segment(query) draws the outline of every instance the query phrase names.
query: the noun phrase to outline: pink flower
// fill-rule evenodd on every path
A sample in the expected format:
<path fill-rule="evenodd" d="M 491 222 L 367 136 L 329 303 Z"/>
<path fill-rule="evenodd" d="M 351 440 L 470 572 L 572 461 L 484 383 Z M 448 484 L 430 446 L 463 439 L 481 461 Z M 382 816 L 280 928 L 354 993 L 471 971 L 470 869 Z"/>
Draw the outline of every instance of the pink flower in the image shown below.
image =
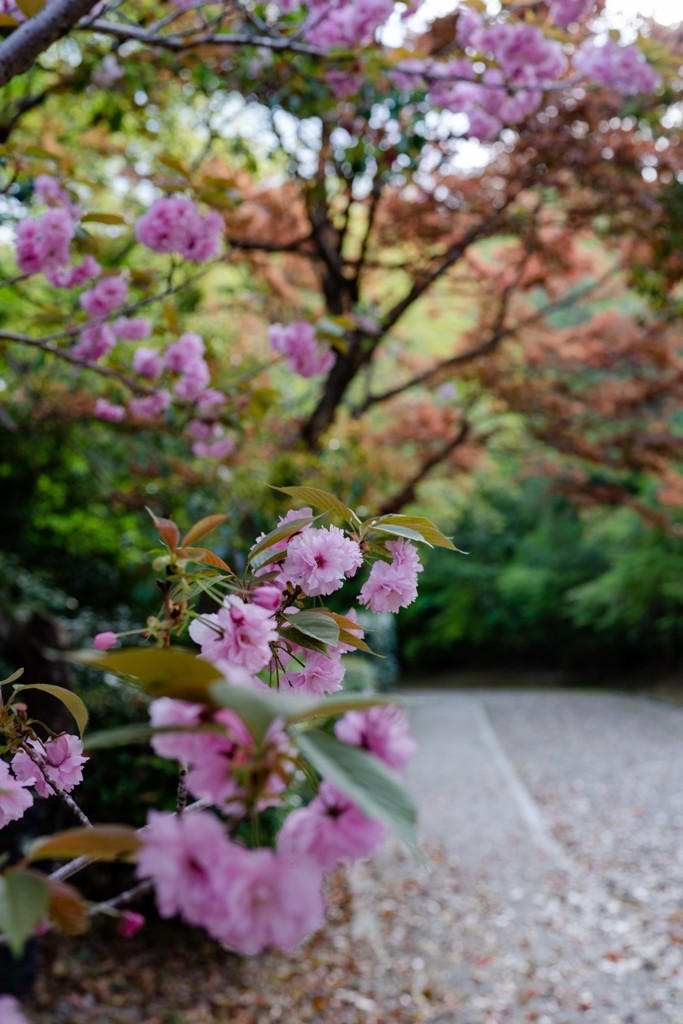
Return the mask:
<path fill-rule="evenodd" d="M 334 365 L 336 357 L 330 347 L 319 347 L 314 327 L 306 322 L 298 321 L 285 326 L 281 324 L 274 324 L 269 328 L 268 335 L 272 347 L 278 352 L 288 357 L 288 368 L 302 377 L 307 378 L 326 372 Z"/>
<path fill-rule="evenodd" d="M 156 200 L 149 211 L 138 219 L 135 230 L 138 241 L 160 254 L 176 252 L 197 263 L 204 262 L 218 252 L 223 225 L 222 217 L 214 210 L 202 218 L 193 201 L 183 195 Z"/>
<path fill-rule="evenodd" d="M 142 398 L 132 399 L 129 404 L 129 408 L 132 415 L 142 420 L 151 420 L 157 417 L 170 405 L 171 397 L 168 391 L 162 389 L 152 395 Z"/>
<path fill-rule="evenodd" d="M 95 258 L 88 253 L 80 264 L 70 267 L 59 267 L 51 271 L 46 272 L 47 279 L 57 287 L 69 289 L 80 286 L 101 274 L 101 267 Z"/>
<path fill-rule="evenodd" d="M 173 390 L 178 397 L 193 402 L 199 398 L 210 382 L 210 371 L 207 363 L 201 356 L 187 365 L 185 371 L 175 385 Z"/>
<path fill-rule="evenodd" d="M 335 735 L 342 741 L 369 751 L 395 770 L 402 771 L 418 748 L 416 743 L 409 733 L 408 721 L 402 708 L 396 705 L 377 705 L 366 710 L 348 712 L 335 725 Z"/>
<path fill-rule="evenodd" d="M 205 615 L 201 621 L 197 619 L 190 624 L 189 633 L 193 640 L 201 646 L 202 656 L 210 662 L 222 661 L 231 666 L 247 669 L 250 673 L 257 673 L 269 663 L 271 656 L 270 644 L 279 639 L 273 618 L 268 610 L 253 604 L 248 604 L 236 595 L 230 595 L 225 600 L 224 605 L 218 612 Z"/>
<path fill-rule="evenodd" d="M 93 323 L 85 326 L 81 332 L 80 341 L 72 347 L 71 354 L 84 362 L 96 362 L 108 354 L 114 348 L 116 339 L 109 325 L 105 323 Z"/>
<path fill-rule="evenodd" d="M 70 258 L 69 246 L 74 233 L 73 221 L 65 209 L 54 208 L 49 210 L 38 219 L 21 222 L 17 228 L 16 251 L 17 264 L 20 271 L 26 274 L 48 271 L 67 264 Z"/>
<path fill-rule="evenodd" d="M 53 791 L 46 780 L 45 775 L 66 792 L 71 792 L 82 780 L 82 767 L 90 758 L 82 756 L 82 741 L 77 737 L 64 733 L 54 738 L 50 738 L 43 744 L 37 741 L 28 741 L 28 744 L 35 753 L 42 764 L 44 771 L 40 771 L 38 767 L 25 752 L 20 750 L 13 758 L 12 768 L 17 778 L 33 784 L 39 796 L 46 797 L 53 795 Z"/>
<path fill-rule="evenodd" d="M 636 45 L 620 46 L 610 39 L 602 46 L 597 46 L 594 39 L 587 39 L 577 49 L 574 60 L 576 69 L 599 84 L 612 87 L 626 95 L 652 91 L 662 79 L 646 60 Z"/>
<path fill-rule="evenodd" d="M 156 729 L 177 725 L 186 728 L 199 725 L 206 710 L 204 705 L 163 697 L 152 702 L 149 707 L 151 726 Z M 213 734 L 185 732 L 155 734 L 150 741 L 152 748 L 158 756 L 174 760 L 192 762 L 200 757 L 207 739 L 213 739 Z"/>
<path fill-rule="evenodd" d="M 562 29 L 567 29 L 569 25 L 575 22 L 580 22 L 583 17 L 594 7 L 595 0 L 551 0 L 550 7 L 550 15 L 555 24 Z"/>
<path fill-rule="evenodd" d="M 119 920 L 118 929 L 119 933 L 125 938 L 132 938 L 146 923 L 146 919 L 142 914 L 129 910 L 124 910 L 121 914 Z"/>
<path fill-rule="evenodd" d="M 120 275 L 101 278 L 93 288 L 86 291 L 80 296 L 80 305 L 88 315 L 97 317 L 104 316 L 125 302 L 128 290 L 127 281 Z"/>
<path fill-rule="evenodd" d="M 177 341 L 167 346 L 164 355 L 166 368 L 171 372 L 180 373 L 186 373 L 194 363 L 202 357 L 205 351 L 205 346 L 203 340 L 197 333 L 187 332 L 178 337 Z"/>
<path fill-rule="evenodd" d="M 214 714 L 213 721 L 224 726 L 224 732 L 205 735 L 203 748 L 191 762 L 191 768 L 187 777 L 187 789 L 196 798 L 209 801 L 228 813 L 243 814 L 248 803 L 260 811 L 277 804 L 293 770 L 293 748 L 280 723 L 276 721 L 269 727 L 264 740 L 257 748 L 249 730 L 234 712 L 222 708 Z"/>
<path fill-rule="evenodd" d="M 111 325 L 114 332 L 121 339 L 132 341 L 136 341 L 144 339 L 150 336 L 152 328 L 151 322 L 145 317 L 136 317 L 132 318 L 122 317 L 118 317 Z"/>
<path fill-rule="evenodd" d="M 105 651 L 112 647 L 118 641 L 118 635 L 111 631 L 106 631 L 96 634 L 93 643 L 94 650 Z"/>
<path fill-rule="evenodd" d="M 120 422 L 126 417 L 126 411 L 125 407 L 111 402 L 104 398 L 98 398 L 95 405 L 94 413 L 95 417 L 107 422 Z"/>
<path fill-rule="evenodd" d="M 72 201 L 69 193 L 56 178 L 44 174 L 38 176 L 33 183 L 36 192 L 46 205 L 63 208 L 73 220 L 78 220 L 81 214 L 80 207 Z"/>
<path fill-rule="evenodd" d="M 286 558 L 283 564 L 283 575 L 286 580 L 301 588 L 307 596 L 328 595 L 340 588 L 345 577 L 353 576 L 362 563 L 362 555 L 358 544 L 346 537 L 343 531 L 336 526 L 316 529 L 308 527 L 292 538 L 288 545 Z"/>
<path fill-rule="evenodd" d="M 167 918 L 179 913 L 188 923 L 211 929 L 216 921 L 226 914 L 226 887 L 231 884 L 241 857 L 241 849 L 228 841 L 223 825 L 213 814 L 204 811 L 188 813 L 180 817 L 168 813 L 149 811 L 147 828 L 141 833 L 142 846 L 138 854 L 136 872 L 138 878 L 150 878 L 155 885 L 157 906 L 162 917 Z"/>
<path fill-rule="evenodd" d="M 351 645 L 339 642 L 334 649 L 335 653 L 340 654 L 344 654 L 349 653 L 356 649 Z M 353 635 L 357 635 L 359 639 L 363 639 L 365 635 L 363 628 L 359 625 L 355 628 L 345 627 L 346 631 Z M 344 617 L 358 624 L 358 614 L 355 609 L 351 608 Z"/>
<path fill-rule="evenodd" d="M 320 874 L 313 862 L 295 861 L 285 855 L 267 849 L 245 850 L 227 890 L 228 915 L 220 927 L 211 934 L 244 955 L 255 955 L 272 945 L 285 952 L 292 952 L 302 939 L 322 926 L 324 909 Z"/>
<path fill-rule="evenodd" d="M 401 607 L 406 607 L 414 601 L 417 596 L 417 575 L 422 569 L 416 549 L 409 541 L 401 540 L 386 543 L 386 548 L 395 556 L 390 564 L 379 560 L 373 565 L 368 579 L 362 588 L 358 599 L 360 603 L 368 606 L 374 612 L 397 612 Z"/>
<path fill-rule="evenodd" d="M 355 804 L 324 780 L 321 784 L 318 794 L 308 806 L 295 811 L 288 816 L 278 836 L 278 850 L 294 858 L 303 857 L 313 859 L 323 871 L 330 871 L 339 863 L 349 863 L 372 855 L 378 848 L 386 833 L 386 826 L 364 815 Z"/>
<path fill-rule="evenodd" d="M 159 377 L 163 370 L 163 361 L 161 355 L 155 350 L 144 347 L 140 347 L 136 349 L 133 358 L 133 368 L 139 375 L 155 378 Z"/>
<path fill-rule="evenodd" d="M 251 595 L 253 603 L 267 610 L 271 613 L 278 610 L 282 601 L 283 593 L 282 589 L 274 584 L 264 584 L 255 588 Z"/>
<path fill-rule="evenodd" d="M 209 443 L 199 441 L 194 443 L 192 447 L 193 454 L 198 457 L 222 459 L 233 453 L 235 448 L 235 441 L 231 438 L 228 437 Z"/>
<path fill-rule="evenodd" d="M 31 1024 L 21 1011 L 20 1005 L 14 997 L 7 995 L 0 995 L 0 1021 L 4 1024 Z"/>
<path fill-rule="evenodd" d="M 27 787 L 31 784 L 28 780 L 17 779 L 10 773 L 8 765 L 5 761 L 0 760 L 0 829 L 12 821 L 21 819 L 26 811 L 33 803 L 33 796 Z"/>
<path fill-rule="evenodd" d="M 319 695 L 325 693 L 332 693 L 341 689 L 345 671 L 340 655 L 332 653 L 329 657 L 319 652 L 310 652 L 307 657 L 304 667 L 299 671 L 286 672 L 280 679 L 280 688 L 285 689 L 289 687 L 303 693 Z"/>

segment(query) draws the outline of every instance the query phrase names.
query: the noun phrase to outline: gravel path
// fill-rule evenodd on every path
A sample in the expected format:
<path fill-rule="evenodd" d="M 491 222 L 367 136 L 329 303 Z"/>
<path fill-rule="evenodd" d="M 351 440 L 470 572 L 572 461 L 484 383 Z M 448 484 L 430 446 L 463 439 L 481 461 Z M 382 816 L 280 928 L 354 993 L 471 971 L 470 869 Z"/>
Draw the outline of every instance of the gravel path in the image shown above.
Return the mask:
<path fill-rule="evenodd" d="M 424 858 L 420 864 L 395 843 L 351 873 L 351 901 L 342 875 L 330 884 L 331 925 L 290 957 L 274 954 L 241 962 L 198 933 L 161 924 L 147 926 L 133 940 L 122 940 L 104 925 L 87 940 L 60 940 L 46 946 L 40 981 L 28 1012 L 37 1024 L 400 1024 L 683 1024 L 683 709 L 636 698 L 566 692 L 478 691 L 437 693 L 410 709 L 421 750 L 408 778 L 420 808 Z"/>
<path fill-rule="evenodd" d="M 409 778 L 420 808 L 427 863 L 421 868 L 393 847 L 354 873 L 357 930 L 386 966 L 379 1003 L 414 1007 L 416 1020 L 447 1024 L 662 1024 L 683 1019 L 683 709 L 632 698 L 586 694 L 510 692 L 441 693 L 411 711 L 421 750 Z"/>

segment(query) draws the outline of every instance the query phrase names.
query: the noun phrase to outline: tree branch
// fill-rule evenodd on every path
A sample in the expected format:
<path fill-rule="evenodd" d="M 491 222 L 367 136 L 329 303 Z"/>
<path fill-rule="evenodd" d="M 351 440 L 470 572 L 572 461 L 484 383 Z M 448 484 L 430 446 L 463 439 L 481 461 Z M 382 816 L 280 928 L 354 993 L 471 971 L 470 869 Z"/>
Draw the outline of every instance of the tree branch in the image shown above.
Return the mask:
<path fill-rule="evenodd" d="M 465 441 L 469 433 L 470 425 L 468 421 L 464 420 L 457 434 L 424 462 L 417 471 L 398 493 L 386 500 L 380 508 L 379 515 L 386 515 L 398 512 L 406 505 L 415 500 L 416 491 L 417 487 L 436 466 L 443 461 L 459 446 Z"/>
<path fill-rule="evenodd" d="M 96 0 L 54 0 L 38 13 L 22 24 L 0 44 L 0 86 L 4 85 L 14 77 L 29 69 L 34 63 L 36 58 L 52 44 L 67 34 L 95 5 Z"/>

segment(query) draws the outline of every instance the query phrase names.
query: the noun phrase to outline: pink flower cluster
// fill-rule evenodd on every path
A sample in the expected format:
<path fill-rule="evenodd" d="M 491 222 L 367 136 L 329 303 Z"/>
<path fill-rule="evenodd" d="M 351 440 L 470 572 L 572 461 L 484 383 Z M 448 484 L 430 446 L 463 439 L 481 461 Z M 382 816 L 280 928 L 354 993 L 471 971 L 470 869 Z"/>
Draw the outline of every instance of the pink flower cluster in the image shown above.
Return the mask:
<path fill-rule="evenodd" d="M 220 214 L 212 211 L 202 217 L 193 201 L 186 196 L 175 196 L 160 199 L 154 202 L 147 213 L 141 216 L 136 223 L 135 232 L 138 241 L 154 251 L 167 254 L 176 253 L 193 262 L 202 263 L 216 255 L 219 250 L 223 224 Z"/>
<path fill-rule="evenodd" d="M 69 213 L 64 209 L 53 208 L 34 220 L 25 220 L 18 224 L 16 242 L 16 257 L 18 268 L 22 274 L 32 274 L 55 270 L 67 264 L 70 259 L 70 244 L 74 234 L 74 222 Z"/>
<path fill-rule="evenodd" d="M 190 767 L 186 781 L 188 790 L 196 799 L 206 800 L 232 815 L 242 815 L 247 807 L 259 811 L 278 803 L 293 769 L 293 752 L 285 732 L 277 721 L 272 724 L 261 744 L 257 745 L 248 729 L 234 712 L 224 709 L 211 713 L 202 705 L 161 697 L 150 705 L 151 724 L 155 729 L 176 726 L 188 729 L 207 723 L 220 727 L 220 731 L 163 732 L 154 736 L 151 746 L 160 757 L 186 762 Z"/>
<path fill-rule="evenodd" d="M 269 610 L 256 604 L 246 602 L 237 595 L 229 595 L 218 612 L 207 614 L 191 623 L 189 631 L 193 640 L 200 645 L 203 658 L 219 666 L 227 672 L 234 669 L 242 669 L 253 675 L 268 665 L 271 658 L 271 644 L 279 639 L 273 616 Z"/>
<path fill-rule="evenodd" d="M 417 744 L 410 734 L 407 718 L 403 709 L 396 705 L 377 705 L 366 710 L 348 712 L 335 724 L 335 736 L 347 744 L 360 747 L 372 753 L 395 771 L 403 771 L 417 750 Z"/>
<path fill-rule="evenodd" d="M 392 562 L 387 562 L 378 560 L 373 565 L 368 579 L 362 588 L 359 597 L 359 602 L 367 606 L 374 612 L 389 612 L 394 613 L 412 603 L 417 598 L 417 576 L 422 568 L 416 548 L 408 540 L 386 541 L 385 546 L 392 556 Z"/>
<path fill-rule="evenodd" d="M 300 533 L 292 537 L 287 545 L 287 554 L 282 565 L 282 576 L 285 582 L 301 587 L 304 594 L 308 596 L 328 595 L 342 587 L 345 578 L 352 577 L 364 561 L 358 543 L 346 537 L 343 531 L 334 525 L 326 528 L 307 527 Z"/>
<path fill-rule="evenodd" d="M 50 797 L 55 793 L 47 780 L 49 779 L 65 792 L 69 792 L 82 781 L 82 766 L 89 758 L 82 756 L 82 743 L 77 737 L 66 734 L 61 734 L 42 743 L 38 741 L 28 741 L 28 745 L 42 766 L 42 771 L 25 751 L 20 750 L 15 754 L 10 766 L 0 759 L 0 829 L 9 822 L 20 819 L 33 802 L 33 797 L 28 788 L 32 786 L 40 797 Z"/>
<path fill-rule="evenodd" d="M 340 863 L 348 863 L 371 856 L 380 846 L 386 834 L 386 826 L 366 816 L 356 805 L 327 781 L 323 781 L 317 795 L 309 805 L 291 813 L 286 820 L 278 836 L 278 850 L 294 859 L 307 858 L 316 863 L 321 870 L 326 872 L 332 870 Z"/>
<path fill-rule="evenodd" d="M 599 47 L 594 40 L 585 40 L 578 49 L 574 61 L 575 68 L 601 85 L 612 87 L 626 95 L 650 91 L 657 87 L 661 79 L 657 72 L 648 63 L 636 45 L 620 46 L 611 39 Z"/>
<path fill-rule="evenodd" d="M 297 660 L 304 662 L 299 667 L 290 669 L 280 676 L 279 685 L 281 690 L 291 689 L 303 693 L 314 695 L 337 692 L 341 689 L 345 673 L 342 656 L 354 650 L 352 646 L 339 642 L 335 648 L 328 648 L 326 653 L 306 651 L 295 644 L 290 644 L 293 654 Z M 365 635 L 361 626 L 357 624 L 356 628 L 347 627 L 348 631 L 354 634 L 361 640 Z M 358 617 L 354 608 L 346 613 L 346 618 L 358 623 Z M 291 613 L 290 621 L 296 628 L 296 615 Z"/>
<path fill-rule="evenodd" d="M 268 331 L 269 342 L 275 351 L 287 357 L 287 366 L 293 372 L 304 378 L 309 378 L 329 371 L 335 363 L 336 356 L 329 347 L 321 347 L 317 340 L 315 330 L 311 324 L 303 321 L 295 321 L 288 325 L 276 324 L 271 325 Z"/>
<path fill-rule="evenodd" d="M 394 9 L 394 0 L 343 0 L 335 4 L 330 4 L 328 0 L 314 0 L 310 5 L 309 28 L 305 33 L 308 41 L 317 46 L 327 49 L 362 46 L 372 43 L 377 29 L 388 20 Z"/>
<path fill-rule="evenodd" d="M 293 860 L 284 853 L 265 849 L 249 850 L 228 838 L 222 823 L 209 812 L 188 813 L 181 817 L 151 811 L 137 863 L 137 877 L 153 879 L 160 913 L 164 918 L 179 914 L 190 924 L 203 927 L 216 940 L 245 955 L 255 955 L 272 946 L 290 953 L 305 936 L 321 927 L 323 920 L 323 905 L 320 874 L 313 861 Z"/>
<path fill-rule="evenodd" d="M 581 22 L 586 16 L 595 6 L 595 0 L 551 0 L 550 7 L 550 15 L 554 23 L 559 27 L 566 30 L 571 24 Z"/>

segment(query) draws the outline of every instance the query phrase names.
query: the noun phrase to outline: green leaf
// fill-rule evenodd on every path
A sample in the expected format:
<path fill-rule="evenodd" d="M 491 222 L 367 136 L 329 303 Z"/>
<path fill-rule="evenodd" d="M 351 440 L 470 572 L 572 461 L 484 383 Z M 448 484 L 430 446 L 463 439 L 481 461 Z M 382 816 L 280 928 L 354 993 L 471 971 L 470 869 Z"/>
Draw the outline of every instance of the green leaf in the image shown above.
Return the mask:
<path fill-rule="evenodd" d="M 314 522 L 316 517 L 310 517 L 306 517 L 298 518 L 276 528 L 268 534 L 251 549 L 248 558 L 248 563 L 254 563 L 254 558 L 262 552 L 280 541 L 285 539 L 302 530 Z"/>
<path fill-rule="evenodd" d="M 12 701 L 19 694 L 28 690 L 38 690 L 49 694 L 59 700 L 68 710 L 76 722 L 80 736 L 82 737 L 88 722 L 88 711 L 82 699 L 70 690 L 62 687 L 50 684 L 26 684 L 15 688 L 12 695 Z"/>
<path fill-rule="evenodd" d="M 21 668 L 13 673 L 8 677 L 1 681 L 0 682 L 0 687 L 4 685 L 12 683 L 23 675 L 25 669 Z"/>
<path fill-rule="evenodd" d="M 413 849 L 417 849 L 415 808 L 409 796 L 395 775 L 377 758 L 363 749 L 345 744 L 325 732 L 312 730 L 296 733 L 294 738 L 301 752 L 319 773 L 359 806 L 367 816 L 385 823 Z"/>
<path fill-rule="evenodd" d="M 281 715 L 282 703 L 282 695 L 268 693 L 245 686 L 236 685 L 224 680 L 211 686 L 211 697 L 214 703 L 234 711 L 242 720 L 256 741 L 260 742 L 273 721 Z"/>
<path fill-rule="evenodd" d="M 15 957 L 20 955 L 26 941 L 47 915 L 49 902 L 48 891 L 45 880 L 40 874 L 30 871 L 11 871 L 0 878 L 0 929 L 7 937 L 8 944 Z"/>
<path fill-rule="evenodd" d="M 193 652 L 180 648 L 158 648 L 132 647 L 127 649 L 102 652 L 87 650 L 73 652 L 70 657 L 77 662 L 132 679 L 153 697 L 166 696 L 192 701 L 206 702 L 212 685 L 223 678 L 220 672 L 209 663 L 200 659 Z"/>
<path fill-rule="evenodd" d="M 333 647 L 337 645 L 339 640 L 339 626 L 333 619 L 324 612 L 313 610 L 303 610 L 286 618 L 296 630 Z"/>
<path fill-rule="evenodd" d="M 322 698 L 306 697 L 302 695 L 281 695 L 287 700 L 295 699 L 299 704 L 298 710 L 295 706 L 285 717 L 287 724 L 294 724 L 314 721 L 340 715 L 353 710 L 364 710 L 374 706 L 404 704 L 405 700 L 399 700 L 394 696 L 378 694 L 364 694 L 339 692 Z"/>
<path fill-rule="evenodd" d="M 293 627 L 281 627 L 279 631 L 282 639 L 296 645 L 308 650 L 323 654 L 329 657 L 329 652 L 326 644 L 304 632 Z"/>
<path fill-rule="evenodd" d="M 209 550 L 204 548 L 191 547 L 182 550 L 182 556 L 192 561 L 197 561 L 218 569 L 231 575 L 234 575 L 228 564 L 216 554 Z"/>
<path fill-rule="evenodd" d="M 420 543 L 426 543 L 421 533 L 407 527 L 400 525 L 386 525 L 373 525 L 371 529 L 376 532 L 407 539 Z M 428 546 L 433 547 L 430 543 Z"/>
<path fill-rule="evenodd" d="M 93 750 L 104 749 L 138 743 L 146 743 L 155 732 L 151 726 L 140 723 L 134 723 L 127 725 L 110 729 L 98 731 L 89 735 L 84 745 L 84 749 L 86 753 Z"/>
<path fill-rule="evenodd" d="M 290 487 L 280 487 L 274 488 L 287 494 L 296 500 L 329 513 L 335 514 L 353 526 L 359 525 L 360 521 L 356 513 L 331 494 L 321 489 L 304 486 L 294 486 Z"/>
<path fill-rule="evenodd" d="M 431 546 L 441 547 L 462 553 L 453 543 L 450 538 L 441 533 L 432 521 L 424 517 L 393 514 L 368 521 L 363 525 L 371 529 L 377 529 L 381 526 L 385 528 L 389 527 L 402 528 L 414 531 L 419 535 L 421 540 Z"/>
<path fill-rule="evenodd" d="M 99 826 L 74 828 L 35 840 L 28 848 L 26 859 L 30 862 L 43 859 L 70 859 L 81 856 L 110 861 L 129 856 L 137 851 L 140 845 L 140 839 L 137 830 L 129 826 L 117 825 L 103 825 Z"/>
<path fill-rule="evenodd" d="M 189 529 L 182 542 L 183 547 L 194 544 L 228 519 L 228 514 L 214 514 L 202 518 Z"/>
<path fill-rule="evenodd" d="M 94 211 L 84 214 L 81 218 L 81 222 L 85 223 L 89 222 L 110 225 L 126 225 L 125 219 L 120 215 L 107 212 L 100 212 Z"/>

